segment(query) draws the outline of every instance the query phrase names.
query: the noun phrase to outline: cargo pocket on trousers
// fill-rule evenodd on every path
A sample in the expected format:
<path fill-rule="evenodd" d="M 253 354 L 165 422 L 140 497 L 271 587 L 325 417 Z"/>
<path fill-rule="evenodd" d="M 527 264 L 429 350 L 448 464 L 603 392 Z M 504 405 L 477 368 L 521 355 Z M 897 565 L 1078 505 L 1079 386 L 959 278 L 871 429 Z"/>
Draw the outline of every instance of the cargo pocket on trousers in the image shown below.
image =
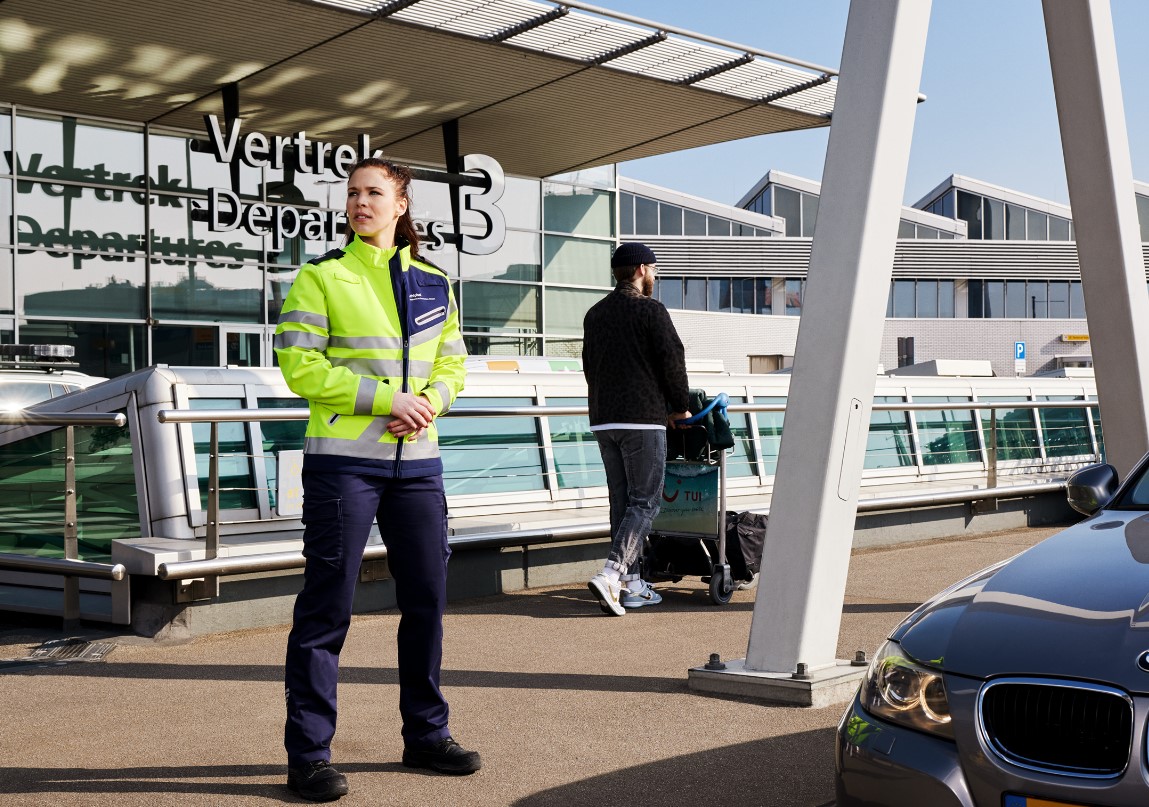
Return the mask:
<path fill-rule="evenodd" d="M 305 497 L 302 510 L 302 522 L 305 526 L 303 556 L 309 560 L 315 559 L 337 567 L 342 563 L 343 553 L 342 526 L 342 507 L 340 498 L 314 500 Z"/>

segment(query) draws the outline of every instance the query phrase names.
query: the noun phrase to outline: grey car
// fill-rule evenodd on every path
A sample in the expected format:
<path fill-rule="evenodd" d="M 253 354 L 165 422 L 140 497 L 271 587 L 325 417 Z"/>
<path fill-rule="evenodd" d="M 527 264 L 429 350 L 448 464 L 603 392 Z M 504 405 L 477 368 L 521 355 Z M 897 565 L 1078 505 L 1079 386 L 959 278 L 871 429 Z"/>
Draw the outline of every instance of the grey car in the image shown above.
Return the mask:
<path fill-rule="evenodd" d="M 1088 807 L 1149 805 L 1149 454 L 1120 486 L 1112 465 L 1094 465 L 1075 473 L 1066 487 L 1071 506 L 1090 517 L 1009 560 L 983 570 L 943 591 L 905 619 L 878 651 L 857 694 L 838 725 L 835 756 L 837 807 L 880 805 L 915 807 Z"/>

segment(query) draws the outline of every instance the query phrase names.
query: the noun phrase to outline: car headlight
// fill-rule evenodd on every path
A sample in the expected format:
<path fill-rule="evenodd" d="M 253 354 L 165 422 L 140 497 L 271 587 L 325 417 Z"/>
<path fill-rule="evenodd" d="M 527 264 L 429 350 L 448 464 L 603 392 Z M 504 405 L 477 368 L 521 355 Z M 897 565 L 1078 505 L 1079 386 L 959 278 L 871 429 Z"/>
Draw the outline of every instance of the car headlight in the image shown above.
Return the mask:
<path fill-rule="evenodd" d="M 860 690 L 861 703 L 868 712 L 888 721 L 952 739 L 953 735 L 950 710 L 941 673 L 918 664 L 905 657 L 897 642 L 887 641 L 879 649 L 868 670 Z"/>

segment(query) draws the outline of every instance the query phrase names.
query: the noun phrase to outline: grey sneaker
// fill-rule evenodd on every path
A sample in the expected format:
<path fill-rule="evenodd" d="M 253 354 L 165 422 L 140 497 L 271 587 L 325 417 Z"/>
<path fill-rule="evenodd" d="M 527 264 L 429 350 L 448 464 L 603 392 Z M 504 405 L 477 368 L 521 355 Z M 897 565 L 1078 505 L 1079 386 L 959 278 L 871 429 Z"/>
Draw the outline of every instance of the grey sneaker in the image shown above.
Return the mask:
<path fill-rule="evenodd" d="M 625 614 L 625 610 L 620 602 L 621 586 L 618 582 L 613 582 L 601 572 L 592 577 L 588 583 L 588 587 L 598 600 L 602 611 L 607 614 L 621 616 Z"/>
<path fill-rule="evenodd" d="M 647 582 L 643 581 L 643 587 L 635 592 L 625 589 L 620 597 L 620 601 L 624 608 L 635 608 L 647 605 L 655 605 L 662 602 L 662 598 Z"/>
<path fill-rule="evenodd" d="M 319 760 L 306 763 L 298 767 L 288 767 L 287 787 L 303 798 L 312 801 L 332 801 L 340 798 L 348 793 L 348 785 L 346 777 L 333 768 L 327 760 Z"/>

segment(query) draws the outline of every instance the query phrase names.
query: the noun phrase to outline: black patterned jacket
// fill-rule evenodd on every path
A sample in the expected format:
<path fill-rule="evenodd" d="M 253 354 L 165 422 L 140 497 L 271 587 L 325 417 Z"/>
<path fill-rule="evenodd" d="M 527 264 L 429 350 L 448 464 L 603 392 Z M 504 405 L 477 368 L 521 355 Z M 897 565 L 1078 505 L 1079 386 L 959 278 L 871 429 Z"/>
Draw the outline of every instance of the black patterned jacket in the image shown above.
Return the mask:
<path fill-rule="evenodd" d="M 583 371 L 588 384 L 590 424 L 623 423 L 666 424 L 668 413 L 686 411 L 688 407 L 688 385 L 683 346 L 666 309 L 660 302 L 644 296 L 631 284 L 619 284 L 609 295 L 590 308 L 584 318 Z"/>

